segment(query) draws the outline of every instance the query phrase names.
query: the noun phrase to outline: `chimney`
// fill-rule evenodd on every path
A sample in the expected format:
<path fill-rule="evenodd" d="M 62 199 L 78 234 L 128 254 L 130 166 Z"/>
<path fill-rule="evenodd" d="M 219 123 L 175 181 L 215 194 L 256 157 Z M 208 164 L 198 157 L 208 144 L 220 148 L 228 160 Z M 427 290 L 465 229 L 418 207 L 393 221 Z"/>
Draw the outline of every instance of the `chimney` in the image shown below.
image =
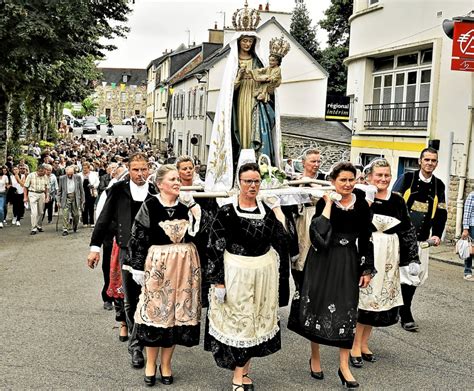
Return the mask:
<path fill-rule="evenodd" d="M 217 22 L 215 22 L 214 29 L 208 29 L 209 35 L 208 43 L 220 44 L 223 44 L 224 40 L 224 30 L 219 30 L 217 27 Z"/>
<path fill-rule="evenodd" d="M 270 4 L 268 0 L 265 7 L 265 11 L 269 11 L 270 9 Z"/>

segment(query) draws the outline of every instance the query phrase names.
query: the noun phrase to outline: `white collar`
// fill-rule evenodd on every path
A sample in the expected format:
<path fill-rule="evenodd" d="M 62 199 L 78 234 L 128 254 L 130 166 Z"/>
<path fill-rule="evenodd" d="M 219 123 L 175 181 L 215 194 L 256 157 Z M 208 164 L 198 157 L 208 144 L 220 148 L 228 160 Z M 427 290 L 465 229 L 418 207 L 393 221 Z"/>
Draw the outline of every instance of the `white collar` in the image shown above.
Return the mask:
<path fill-rule="evenodd" d="M 433 175 L 428 178 L 424 177 L 424 176 L 421 171 L 420 169 L 419 174 L 419 176 L 420 180 L 426 183 L 430 183 L 433 177 Z"/>
<path fill-rule="evenodd" d="M 233 197 L 232 203 L 237 216 L 244 218 L 258 220 L 263 220 L 266 214 L 265 208 L 263 206 L 262 202 L 258 199 L 256 200 L 257 206 L 259 210 L 259 213 L 247 213 L 239 211 L 238 198 L 238 194 Z"/>
<path fill-rule="evenodd" d="M 173 205 L 169 206 L 164 204 L 163 200 L 162 199 L 160 194 L 159 193 L 155 195 L 155 196 L 161 204 L 162 206 L 166 208 L 173 207 L 177 205 L 178 205 L 179 199 L 177 198 Z"/>
<path fill-rule="evenodd" d="M 355 205 L 356 199 L 357 197 L 352 192 L 351 197 L 351 201 L 349 205 L 345 206 L 340 203 L 340 201 L 334 201 L 337 207 L 345 211 L 352 209 L 353 209 L 354 203 Z"/>
<path fill-rule="evenodd" d="M 141 201 L 141 202 L 145 201 L 146 197 L 148 193 L 148 183 L 143 184 L 145 185 L 140 186 L 136 185 L 133 181 L 130 180 L 130 189 L 133 201 Z"/>

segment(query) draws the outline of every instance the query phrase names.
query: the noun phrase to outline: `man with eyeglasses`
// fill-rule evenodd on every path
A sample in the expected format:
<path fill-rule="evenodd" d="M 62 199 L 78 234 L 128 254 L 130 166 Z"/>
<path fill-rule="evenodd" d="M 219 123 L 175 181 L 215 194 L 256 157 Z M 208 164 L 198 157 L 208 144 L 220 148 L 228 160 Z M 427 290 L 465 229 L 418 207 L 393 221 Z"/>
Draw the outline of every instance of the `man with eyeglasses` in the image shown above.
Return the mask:
<path fill-rule="evenodd" d="M 414 332 L 420 328 L 413 318 L 411 310 L 411 303 L 417 287 L 423 284 L 428 276 L 429 246 L 439 246 L 447 218 L 445 195 L 445 184 L 432 174 L 438 165 L 438 150 L 429 147 L 422 150 L 419 159 L 420 170 L 405 173 L 397 179 L 392 190 L 401 194 L 406 202 L 412 222 L 416 229 L 419 246 L 419 255 L 421 263 L 421 270 L 419 276 L 411 276 L 406 267 L 400 267 L 401 287 L 404 304 L 400 310 L 400 318 L 403 329 Z"/>

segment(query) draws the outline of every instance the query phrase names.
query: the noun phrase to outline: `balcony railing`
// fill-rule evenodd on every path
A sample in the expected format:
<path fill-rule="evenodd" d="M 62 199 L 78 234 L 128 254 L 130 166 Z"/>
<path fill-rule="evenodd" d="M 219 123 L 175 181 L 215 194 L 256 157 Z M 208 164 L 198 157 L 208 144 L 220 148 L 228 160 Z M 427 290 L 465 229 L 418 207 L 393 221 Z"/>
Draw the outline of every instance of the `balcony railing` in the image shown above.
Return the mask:
<path fill-rule="evenodd" d="M 427 127 L 429 105 L 429 101 L 421 101 L 417 102 L 410 102 L 378 104 L 371 104 L 365 105 L 365 128 L 417 128 L 426 129 Z"/>

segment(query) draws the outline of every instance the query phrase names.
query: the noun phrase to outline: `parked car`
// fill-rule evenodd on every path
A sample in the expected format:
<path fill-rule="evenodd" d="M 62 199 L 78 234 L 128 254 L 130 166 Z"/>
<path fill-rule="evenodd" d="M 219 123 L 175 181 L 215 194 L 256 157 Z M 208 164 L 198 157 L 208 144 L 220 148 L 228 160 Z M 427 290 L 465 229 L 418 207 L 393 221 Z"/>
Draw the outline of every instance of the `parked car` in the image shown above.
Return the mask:
<path fill-rule="evenodd" d="M 94 123 L 96 126 L 97 131 L 100 131 L 100 122 L 98 118 L 94 116 L 88 116 L 84 119 L 84 123 Z"/>
<path fill-rule="evenodd" d="M 132 121 L 131 117 L 127 117 L 122 120 L 122 125 L 132 125 Z M 137 116 L 137 125 L 141 123 L 141 124 L 145 124 L 145 117 L 143 116 Z"/>
<path fill-rule="evenodd" d="M 82 128 L 82 134 L 97 134 L 97 127 L 96 123 L 86 120 Z"/>

